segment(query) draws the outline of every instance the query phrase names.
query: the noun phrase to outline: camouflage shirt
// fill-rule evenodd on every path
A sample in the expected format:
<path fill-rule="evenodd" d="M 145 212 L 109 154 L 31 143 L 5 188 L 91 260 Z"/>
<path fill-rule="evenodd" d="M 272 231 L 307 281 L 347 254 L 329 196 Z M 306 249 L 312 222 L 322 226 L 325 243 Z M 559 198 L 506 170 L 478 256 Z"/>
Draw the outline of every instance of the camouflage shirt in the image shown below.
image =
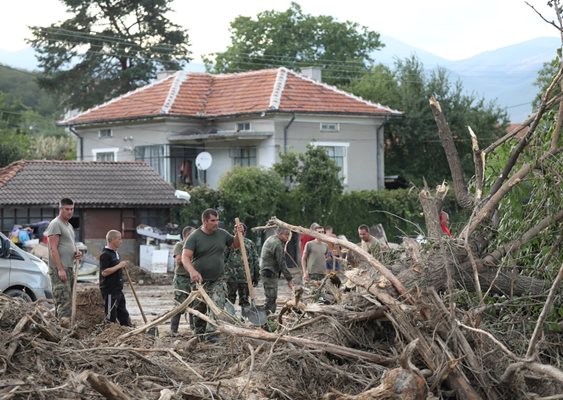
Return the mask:
<path fill-rule="evenodd" d="M 228 282 L 246 283 L 246 278 L 242 256 L 240 249 L 228 248 L 225 252 L 225 275 Z M 256 246 L 253 241 L 245 237 L 244 242 L 248 260 L 251 278 L 254 281 L 258 281 L 259 275 L 259 261 Z"/>
<path fill-rule="evenodd" d="M 287 281 L 291 281 L 292 277 L 291 273 L 288 269 L 285 261 L 284 250 L 284 243 L 276 235 L 272 235 L 264 242 L 261 253 L 260 262 L 260 271 L 270 271 L 274 273 L 276 278 L 281 271 Z"/>

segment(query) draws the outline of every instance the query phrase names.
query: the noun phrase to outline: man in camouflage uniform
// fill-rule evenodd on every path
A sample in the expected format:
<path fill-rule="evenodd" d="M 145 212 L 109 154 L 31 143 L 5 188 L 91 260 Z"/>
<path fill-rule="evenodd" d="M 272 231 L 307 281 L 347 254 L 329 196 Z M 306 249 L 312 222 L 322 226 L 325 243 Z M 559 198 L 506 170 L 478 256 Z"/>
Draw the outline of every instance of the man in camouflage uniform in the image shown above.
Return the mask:
<path fill-rule="evenodd" d="M 175 262 L 175 273 L 173 282 L 174 288 L 174 300 L 179 304 L 183 303 L 187 298 L 191 290 L 191 282 L 189 274 L 187 270 L 182 263 L 182 254 L 184 243 L 195 228 L 190 226 L 185 226 L 182 232 L 182 240 L 175 245 L 173 249 L 173 254 Z M 184 312 L 181 312 L 172 317 L 170 327 L 172 333 L 177 333 L 178 331 L 181 316 Z M 193 318 L 191 314 L 189 316 L 190 328 L 193 328 Z"/>
<path fill-rule="evenodd" d="M 284 245 L 287 241 L 289 237 L 289 229 L 278 227 L 274 235 L 270 236 L 264 243 L 262 248 L 260 262 L 260 276 L 262 277 L 266 302 L 265 307 L 268 312 L 272 313 L 276 313 L 276 306 L 278 287 L 278 278 L 282 273 L 287 281 L 289 289 L 293 288 L 292 276 L 286 265 L 284 254 Z"/>
<path fill-rule="evenodd" d="M 229 232 L 219 228 L 219 221 L 218 212 L 213 209 L 206 209 L 202 214 L 202 225 L 191 233 L 184 245 L 182 255 L 182 263 L 189 273 L 192 284 L 192 290 L 196 290 L 199 282 L 218 307 L 224 308 L 226 287 L 224 272 L 224 252 L 227 247 L 239 248 L 238 236 L 232 236 Z M 201 340 L 208 340 L 214 342 L 219 340 L 213 325 L 208 323 L 204 320 L 194 316 L 194 330 Z M 195 301 L 192 308 L 203 313 L 208 312 L 209 316 L 215 319 L 216 317 L 207 307 L 206 303 L 201 301 Z M 235 227 L 236 231 L 242 231 L 242 224 Z"/>
<path fill-rule="evenodd" d="M 227 280 L 227 298 L 233 305 L 237 297 L 237 291 L 239 298 L 239 304 L 242 308 L 250 304 L 248 299 L 249 295 L 249 291 L 242 256 L 240 249 L 232 249 L 230 248 L 226 250 L 225 261 L 225 272 Z M 259 263 L 258 256 L 255 244 L 249 239 L 244 236 L 244 243 L 248 260 L 252 283 L 255 287 L 258 283 L 259 277 Z M 241 224 L 245 235 L 247 231 L 246 225 Z"/>

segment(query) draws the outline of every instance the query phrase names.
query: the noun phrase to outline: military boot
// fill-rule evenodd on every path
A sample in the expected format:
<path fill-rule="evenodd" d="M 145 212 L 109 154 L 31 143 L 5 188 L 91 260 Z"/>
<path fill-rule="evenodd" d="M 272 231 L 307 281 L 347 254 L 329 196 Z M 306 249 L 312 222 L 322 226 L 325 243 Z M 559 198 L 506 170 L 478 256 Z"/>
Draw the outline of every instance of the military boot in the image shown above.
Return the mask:
<path fill-rule="evenodd" d="M 170 327 L 171 333 L 177 333 L 178 331 L 181 315 L 182 314 L 177 314 L 171 318 Z"/>

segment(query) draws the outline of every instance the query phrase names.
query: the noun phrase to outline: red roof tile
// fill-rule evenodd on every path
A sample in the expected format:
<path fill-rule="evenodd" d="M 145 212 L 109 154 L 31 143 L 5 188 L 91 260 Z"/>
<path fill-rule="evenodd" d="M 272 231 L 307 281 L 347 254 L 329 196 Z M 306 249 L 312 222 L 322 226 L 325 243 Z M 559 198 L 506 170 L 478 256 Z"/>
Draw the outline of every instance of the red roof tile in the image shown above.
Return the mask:
<path fill-rule="evenodd" d="M 372 103 L 325 84 L 319 83 L 284 68 L 278 68 L 233 74 L 213 75 L 205 73 L 188 73 L 180 71 L 170 76 L 105 103 L 61 122 L 60 125 L 76 125 L 123 120 L 140 119 L 162 116 L 195 117 L 216 117 L 272 111 L 316 113 L 333 113 L 378 115 L 401 114 L 400 112 L 381 105 Z"/>
<path fill-rule="evenodd" d="M 515 136 L 516 138 L 521 140 L 521 139 L 525 137 L 529 130 L 529 126 L 522 127 L 522 125 L 520 124 L 509 124 L 506 130 L 507 130 L 508 133 L 512 133 L 516 131 L 516 130 L 520 130 L 519 131 Z"/>

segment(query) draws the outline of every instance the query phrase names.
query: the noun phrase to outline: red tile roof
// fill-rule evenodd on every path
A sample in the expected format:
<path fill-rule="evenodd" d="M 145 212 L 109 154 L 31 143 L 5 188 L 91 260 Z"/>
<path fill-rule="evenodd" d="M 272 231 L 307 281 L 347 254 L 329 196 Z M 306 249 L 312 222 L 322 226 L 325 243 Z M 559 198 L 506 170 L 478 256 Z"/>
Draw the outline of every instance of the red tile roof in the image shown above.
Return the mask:
<path fill-rule="evenodd" d="M 150 206 L 163 207 L 186 204 L 175 197 L 175 189 L 164 180 L 149 166 L 143 162 L 94 162 L 72 161 L 34 161 L 20 160 L 0 169 L 0 206 L 15 205 L 56 205 L 62 197 L 71 197 L 79 207 L 107 207 L 111 206 L 140 207 Z"/>
<path fill-rule="evenodd" d="M 506 130 L 507 130 L 508 133 L 512 133 L 516 131 L 516 130 L 520 130 L 519 131 L 515 136 L 517 139 L 521 139 L 525 137 L 529 130 L 529 126 L 526 126 L 522 128 L 521 124 L 509 124 Z"/>
<path fill-rule="evenodd" d="M 188 73 L 180 71 L 172 75 L 119 97 L 61 122 L 60 125 L 78 125 L 114 121 L 151 118 L 161 116 L 170 116 L 200 118 L 228 116 L 274 111 L 285 112 L 326 113 L 373 115 L 400 115 L 400 112 L 378 104 L 372 103 L 328 85 L 314 81 L 282 67 L 242 73 L 215 75 L 204 73 Z"/>

